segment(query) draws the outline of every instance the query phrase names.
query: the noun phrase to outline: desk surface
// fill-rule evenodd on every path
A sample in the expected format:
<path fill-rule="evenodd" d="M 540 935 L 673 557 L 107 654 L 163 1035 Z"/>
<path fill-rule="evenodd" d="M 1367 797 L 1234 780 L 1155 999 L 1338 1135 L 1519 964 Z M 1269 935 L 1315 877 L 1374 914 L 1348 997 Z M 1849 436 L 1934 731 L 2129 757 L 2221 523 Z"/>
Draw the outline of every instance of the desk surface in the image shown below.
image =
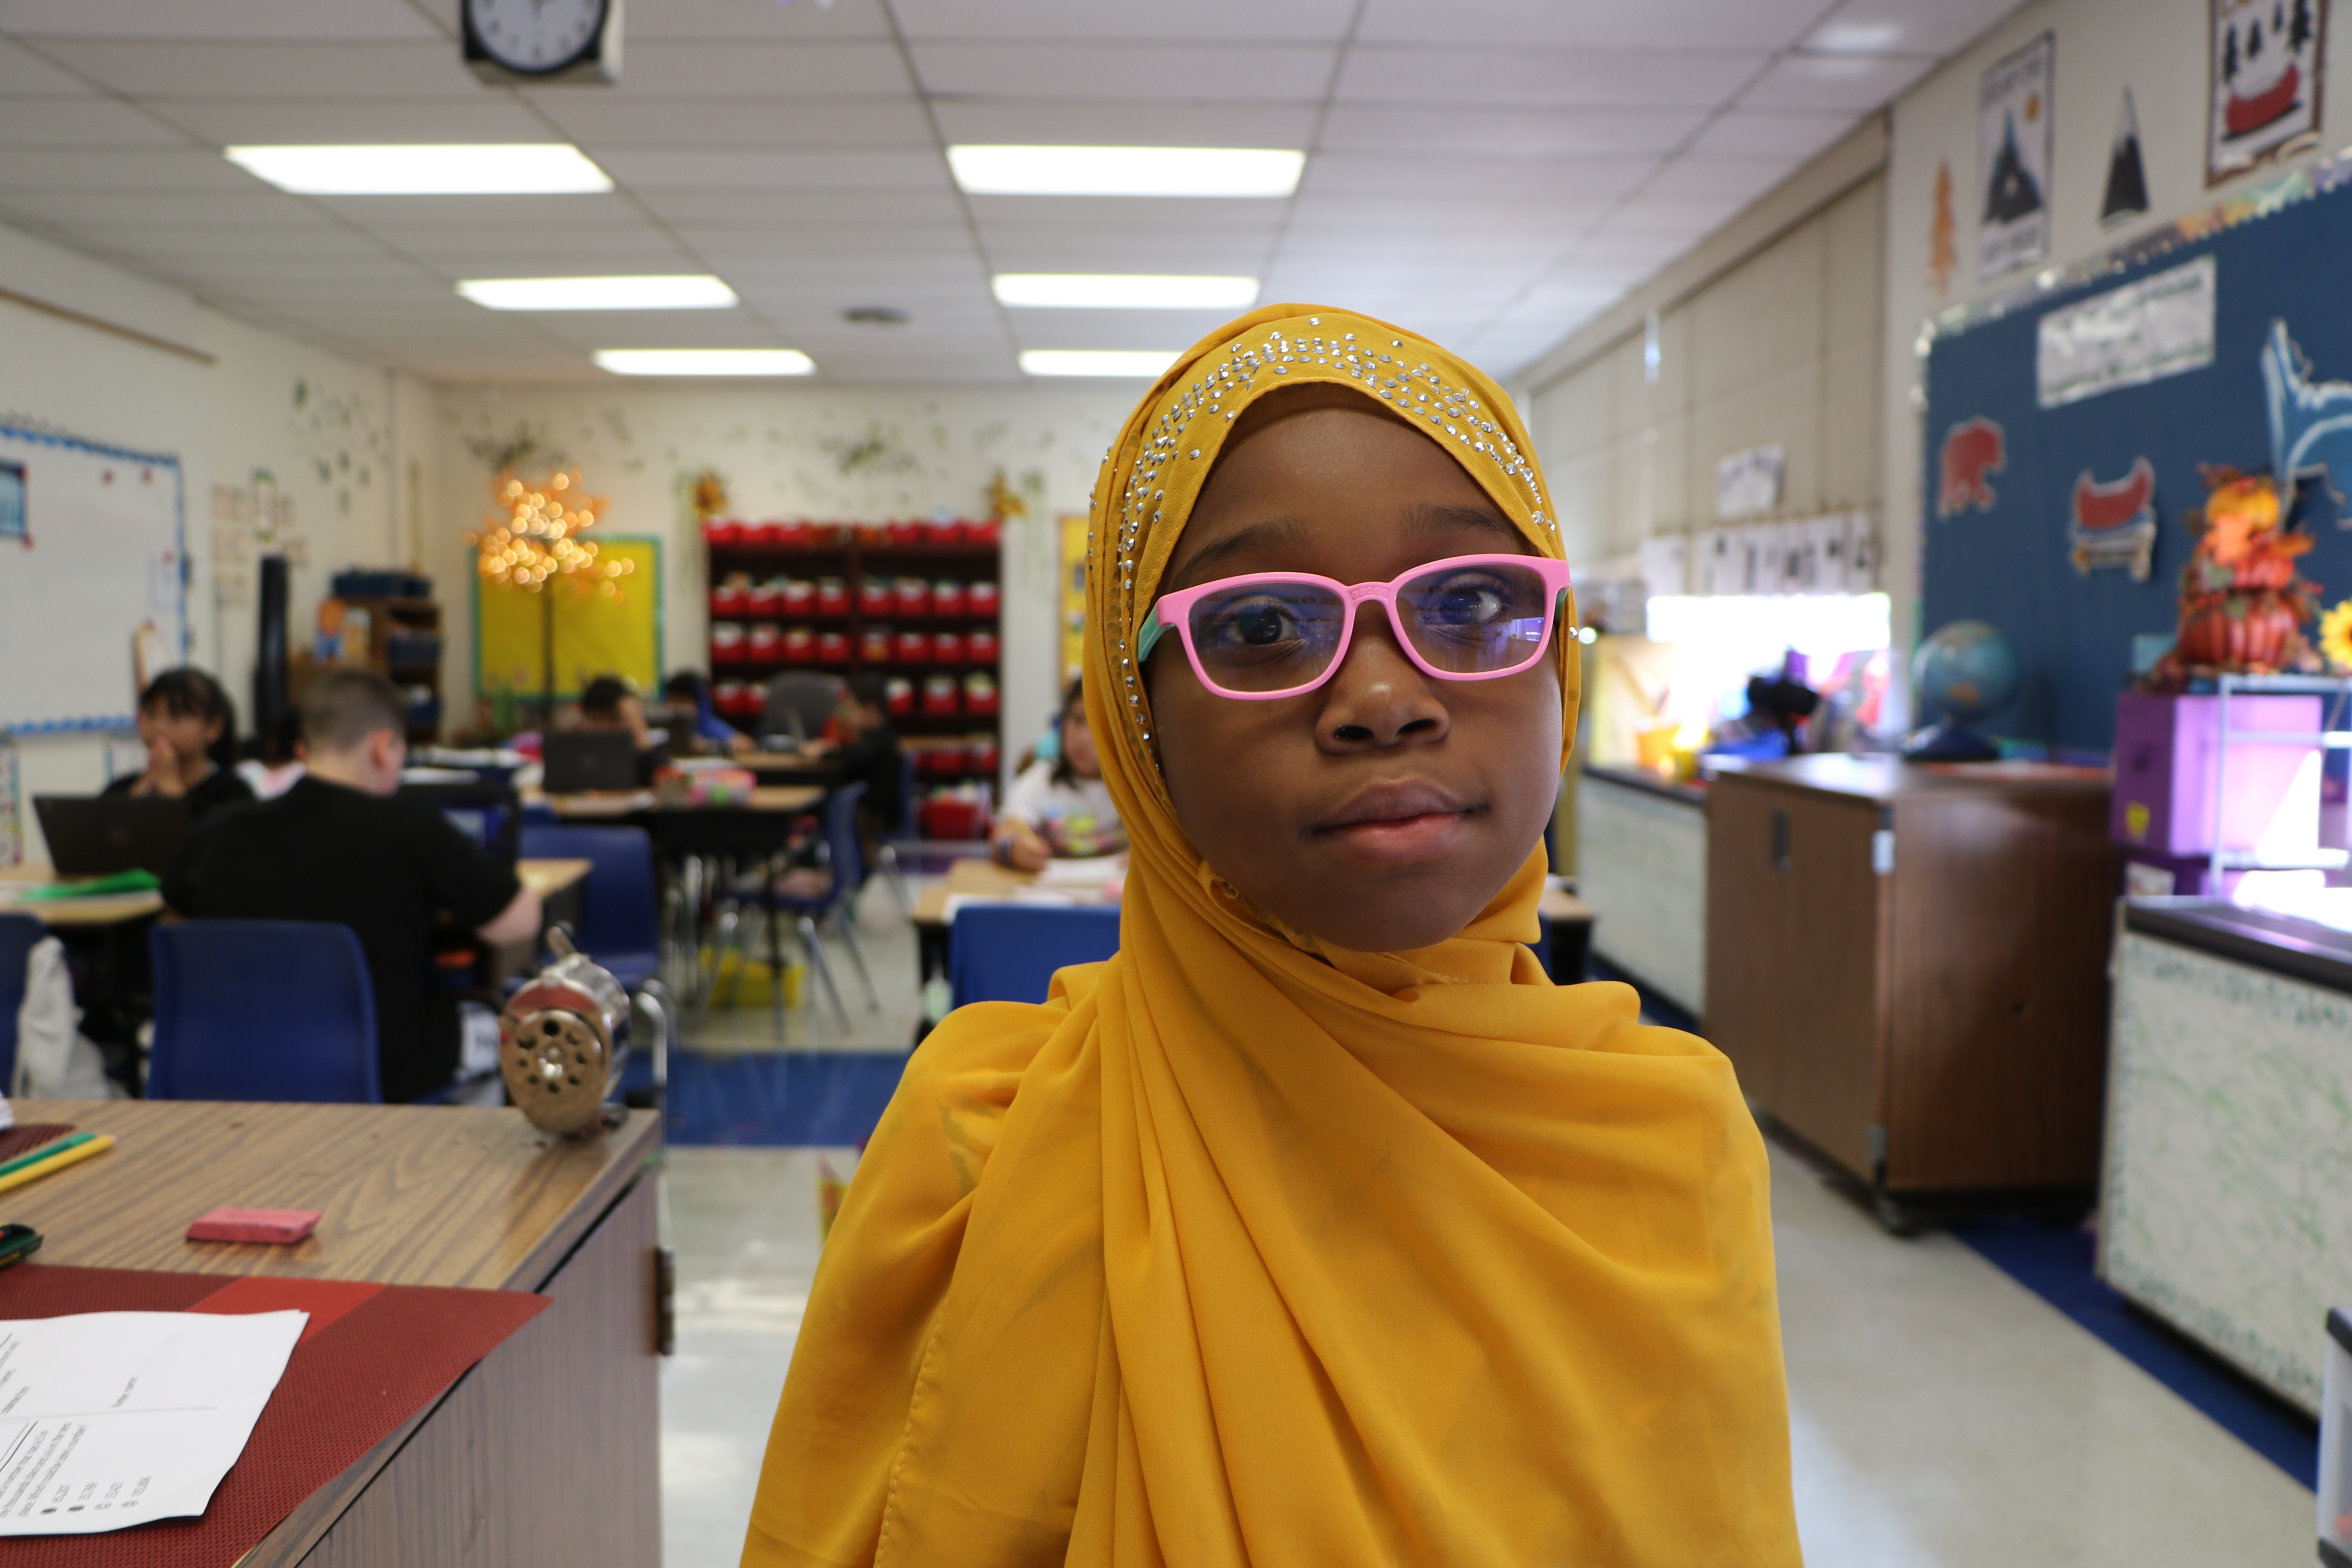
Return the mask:
<path fill-rule="evenodd" d="M 918 925 L 942 927 L 947 923 L 946 908 L 950 898 L 1004 896 L 1037 885 L 1037 875 L 1005 868 L 986 858 L 973 857 L 953 861 L 945 878 L 927 887 L 916 901 L 911 917 Z M 1547 887 L 1538 906 L 1543 918 L 1559 923 L 1590 922 L 1595 918 L 1591 907 L 1562 889 Z M 1065 889 L 1084 897 L 1083 887 Z"/>
<path fill-rule="evenodd" d="M 543 900 L 570 889 L 587 878 L 594 863 L 586 858 L 524 858 L 518 861 L 517 869 L 520 881 Z"/>
<path fill-rule="evenodd" d="M 657 1113 L 634 1110 L 622 1129 L 582 1142 L 550 1139 L 509 1109 L 25 1099 L 14 1103 L 20 1122 L 63 1122 L 118 1138 L 112 1151 L 6 1194 L 6 1217 L 41 1231 L 45 1263 L 235 1275 L 264 1275 L 482 1289 L 537 1289 L 635 1176 L 660 1142 Z M 319 1209 L 322 1216 L 312 1237 L 291 1247 L 187 1241 L 188 1223 L 218 1205 Z"/>
<path fill-rule="evenodd" d="M 691 807 L 661 805 L 651 791 L 545 795 L 544 800 L 561 818 L 586 820 L 620 818 L 654 814 L 694 815 L 708 811 L 750 811 L 770 813 L 795 813 L 808 809 L 824 797 L 826 791 L 819 785 L 757 786 L 749 806 Z"/>

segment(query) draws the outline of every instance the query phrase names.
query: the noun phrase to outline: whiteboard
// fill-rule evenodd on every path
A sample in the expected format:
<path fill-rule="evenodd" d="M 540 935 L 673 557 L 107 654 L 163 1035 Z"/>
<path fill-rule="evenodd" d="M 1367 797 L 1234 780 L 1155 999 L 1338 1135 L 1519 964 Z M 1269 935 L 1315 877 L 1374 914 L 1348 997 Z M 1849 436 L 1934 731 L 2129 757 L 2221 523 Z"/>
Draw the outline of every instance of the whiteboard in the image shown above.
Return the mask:
<path fill-rule="evenodd" d="M 183 474 L 179 459 L 0 424 L 0 729 L 24 732 L 121 728 L 134 721 L 133 640 L 151 626 L 152 673 L 185 660 L 188 647 Z"/>

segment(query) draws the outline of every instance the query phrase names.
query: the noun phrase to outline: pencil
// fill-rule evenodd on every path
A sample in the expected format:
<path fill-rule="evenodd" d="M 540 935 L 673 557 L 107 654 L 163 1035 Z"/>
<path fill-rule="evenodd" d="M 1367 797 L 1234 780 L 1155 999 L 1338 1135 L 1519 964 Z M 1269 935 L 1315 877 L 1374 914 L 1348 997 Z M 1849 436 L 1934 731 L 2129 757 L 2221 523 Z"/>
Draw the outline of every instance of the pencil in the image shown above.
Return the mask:
<path fill-rule="evenodd" d="M 74 1133 L 41 1145 L 27 1152 L 0 1163 L 0 1178 L 18 1171 L 47 1160 L 67 1150 L 92 1141 L 99 1135 L 87 1131 Z"/>
<path fill-rule="evenodd" d="M 113 1146 L 115 1141 L 111 1135 L 100 1134 L 88 1142 L 57 1151 L 44 1159 L 0 1176 L 0 1191 L 5 1191 L 40 1178 L 92 1156 L 105 1152 Z"/>

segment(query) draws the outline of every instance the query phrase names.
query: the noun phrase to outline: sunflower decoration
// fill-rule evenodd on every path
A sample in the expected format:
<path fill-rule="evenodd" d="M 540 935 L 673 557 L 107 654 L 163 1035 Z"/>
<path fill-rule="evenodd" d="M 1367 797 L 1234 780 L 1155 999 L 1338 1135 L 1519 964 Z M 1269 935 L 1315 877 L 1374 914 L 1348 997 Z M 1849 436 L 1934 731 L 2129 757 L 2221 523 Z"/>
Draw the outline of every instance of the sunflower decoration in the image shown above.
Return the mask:
<path fill-rule="evenodd" d="M 2352 599 L 2347 599 L 2324 613 L 2320 626 L 2320 650 L 2331 668 L 2338 672 L 2352 673 Z"/>

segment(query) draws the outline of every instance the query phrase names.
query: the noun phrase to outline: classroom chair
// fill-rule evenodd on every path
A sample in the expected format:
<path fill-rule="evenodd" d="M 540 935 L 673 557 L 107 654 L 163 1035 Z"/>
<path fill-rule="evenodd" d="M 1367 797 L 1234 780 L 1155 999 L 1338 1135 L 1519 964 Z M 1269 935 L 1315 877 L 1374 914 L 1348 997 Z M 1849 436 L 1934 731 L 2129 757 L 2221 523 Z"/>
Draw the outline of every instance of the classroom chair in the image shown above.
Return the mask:
<path fill-rule="evenodd" d="M 820 936 L 820 927 L 829 921 L 842 938 L 873 1008 L 880 1005 L 849 916 L 850 904 L 865 878 L 856 816 L 866 785 L 856 783 L 839 786 L 827 797 L 823 809 L 823 847 L 830 878 L 823 894 L 803 898 L 781 892 L 772 868 L 761 868 L 755 889 L 738 892 L 719 919 L 715 951 L 741 945 L 740 903 L 756 901 L 768 918 L 772 963 L 778 958 L 776 933 L 783 918 L 794 919 L 812 970 L 845 1028 L 850 1020 Z"/>
<path fill-rule="evenodd" d="M 18 1021 L 27 987 L 29 956 L 33 947 L 47 934 L 46 924 L 34 916 L 19 913 L 0 913 L 0 1088 L 14 1081 L 14 1069 L 18 1046 Z"/>
<path fill-rule="evenodd" d="M 911 918 L 913 905 L 905 881 L 898 851 L 900 846 L 913 844 L 919 837 L 916 795 L 916 758 L 913 752 L 901 750 L 898 799 L 901 806 L 901 822 L 897 829 L 877 835 L 876 871 L 890 889 L 902 914 Z"/>
<path fill-rule="evenodd" d="M 668 990 L 660 982 L 662 918 L 651 837 L 644 828 L 626 826 L 551 826 L 526 823 L 522 830 L 521 855 L 530 859 L 588 859 L 593 866 L 583 889 L 581 921 L 572 938 L 576 948 L 614 974 L 637 1005 L 656 1016 L 652 1049 L 656 1092 L 666 1092 L 667 1060 L 676 1013 Z"/>
<path fill-rule="evenodd" d="M 1108 959 L 1118 949 L 1119 910 L 1117 905 L 1073 906 L 971 903 L 957 909 L 950 934 L 950 977 L 953 1006 L 982 1001 L 1045 1002 L 1053 973 L 1063 967 Z"/>
<path fill-rule="evenodd" d="M 362 949 L 350 927 L 325 922 L 214 920 L 159 923 L 150 933 L 155 1023 L 145 1095 L 152 1099 L 379 1103 L 381 1100 L 373 988 Z"/>

